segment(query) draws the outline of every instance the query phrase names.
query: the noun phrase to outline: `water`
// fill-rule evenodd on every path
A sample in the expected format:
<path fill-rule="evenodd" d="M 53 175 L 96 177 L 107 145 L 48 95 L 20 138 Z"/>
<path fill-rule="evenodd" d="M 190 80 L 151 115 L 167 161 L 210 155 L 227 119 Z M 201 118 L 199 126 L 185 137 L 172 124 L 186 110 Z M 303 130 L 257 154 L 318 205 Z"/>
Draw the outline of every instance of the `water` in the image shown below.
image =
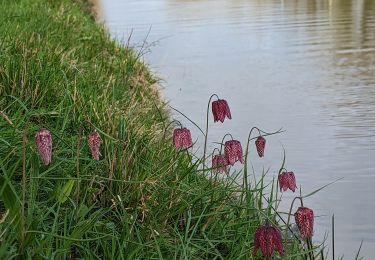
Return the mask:
<path fill-rule="evenodd" d="M 375 0 L 225 0 L 101 0 L 102 17 L 111 34 L 120 41 L 126 42 L 131 34 L 130 44 L 143 51 L 145 60 L 150 63 L 153 70 L 164 79 L 162 93 L 172 106 L 184 112 L 198 124 L 204 128 L 207 99 L 213 92 L 228 100 L 234 118 L 221 124 L 210 124 L 210 149 L 229 131 L 234 137 L 244 142 L 251 127 L 257 126 L 267 131 L 275 130 L 282 126 L 287 131 L 281 135 L 267 138 L 266 157 L 259 160 L 252 147 L 250 158 L 259 177 L 263 167 L 270 168 L 269 179 L 276 174 L 281 163 L 283 154 L 282 145 L 286 148 L 286 169 L 294 171 L 304 195 L 339 178 L 343 179 L 305 200 L 305 205 L 315 210 L 316 220 L 314 240 L 319 241 L 323 239 L 325 232 L 330 232 L 331 216 L 335 213 L 336 247 L 336 256 L 344 254 L 346 259 L 353 259 L 363 239 L 362 255 L 369 260 L 375 253 L 375 226 L 374 222 L 375 170 Z M 284 197 L 284 207 L 291 202 L 292 196 L 289 191 Z M 193 135 L 198 136 L 199 132 L 185 120 L 185 124 L 193 130 Z M 194 151 L 202 148 L 202 142 L 199 138 Z"/>

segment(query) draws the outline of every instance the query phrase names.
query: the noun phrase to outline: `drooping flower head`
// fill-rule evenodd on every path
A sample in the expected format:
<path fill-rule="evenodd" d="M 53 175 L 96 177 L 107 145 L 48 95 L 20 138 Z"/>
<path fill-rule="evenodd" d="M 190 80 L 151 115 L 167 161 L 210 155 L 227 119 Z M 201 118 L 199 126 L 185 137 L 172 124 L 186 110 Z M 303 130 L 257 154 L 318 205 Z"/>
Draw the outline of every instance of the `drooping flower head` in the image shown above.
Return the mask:
<path fill-rule="evenodd" d="M 212 159 L 212 166 L 213 172 L 218 173 L 222 173 L 226 171 L 229 164 L 225 155 L 219 154 L 217 155 L 215 155 Z"/>
<path fill-rule="evenodd" d="M 265 146 L 266 142 L 266 139 L 261 136 L 260 136 L 256 139 L 255 143 L 258 155 L 260 156 L 258 157 L 263 157 L 264 155 Z"/>
<path fill-rule="evenodd" d="M 212 102 L 212 110 L 214 118 L 214 122 L 220 121 L 223 123 L 226 116 L 228 119 L 232 119 L 231 114 L 227 101 L 223 99 L 219 99 L 217 100 Z"/>
<path fill-rule="evenodd" d="M 100 150 L 100 145 L 102 140 L 101 139 L 100 135 L 95 131 L 88 136 L 88 144 L 90 148 L 92 156 L 95 160 L 99 160 Z"/>
<path fill-rule="evenodd" d="M 285 171 L 278 175 L 278 179 L 280 190 L 281 191 L 285 191 L 288 189 L 289 189 L 294 192 L 295 192 L 296 188 L 297 188 L 295 176 L 293 172 L 289 172 Z"/>
<path fill-rule="evenodd" d="M 50 131 L 46 129 L 42 128 L 43 129 L 39 129 L 35 135 L 35 141 L 40 155 L 44 164 L 44 165 L 48 165 L 51 163 L 52 153 L 52 137 Z"/>
<path fill-rule="evenodd" d="M 269 259 L 272 255 L 274 250 L 275 250 L 281 255 L 285 254 L 284 253 L 284 249 L 283 247 L 281 234 L 279 230 L 274 226 L 272 224 L 266 223 L 266 224 L 258 226 L 258 227 L 255 234 L 253 256 L 255 256 L 259 248 L 260 248 L 263 255 L 267 259 Z"/>
<path fill-rule="evenodd" d="M 235 165 L 233 164 L 237 161 L 241 161 L 239 162 L 244 163 L 243 158 L 243 153 L 241 143 L 237 140 L 228 140 L 230 141 L 226 141 L 224 145 L 224 154 L 227 160 L 230 165 Z"/>
<path fill-rule="evenodd" d="M 185 128 L 176 128 L 173 133 L 173 142 L 174 146 L 178 149 L 185 149 L 191 147 L 193 144 L 191 134 L 189 129 Z"/>
<path fill-rule="evenodd" d="M 313 234 L 314 214 L 312 210 L 306 207 L 299 207 L 295 213 L 295 215 L 294 213 L 296 223 L 299 230 L 302 238 L 306 238 L 314 236 L 313 235 Z"/>

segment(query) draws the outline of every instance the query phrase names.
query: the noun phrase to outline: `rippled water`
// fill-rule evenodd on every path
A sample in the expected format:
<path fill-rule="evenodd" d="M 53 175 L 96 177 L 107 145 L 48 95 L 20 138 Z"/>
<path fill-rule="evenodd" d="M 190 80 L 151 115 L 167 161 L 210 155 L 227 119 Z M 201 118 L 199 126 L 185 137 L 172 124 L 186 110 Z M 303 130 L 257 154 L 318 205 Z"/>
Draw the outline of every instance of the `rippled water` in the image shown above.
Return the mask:
<path fill-rule="evenodd" d="M 205 121 L 204 115 L 208 98 L 213 92 L 229 101 L 234 119 L 221 125 L 210 124 L 210 148 L 228 131 L 243 142 L 252 126 L 258 126 L 268 132 L 283 127 L 288 132 L 267 139 L 266 157 L 261 160 L 251 153 L 250 159 L 258 175 L 263 167 L 270 168 L 270 178 L 275 175 L 282 161 L 282 143 L 286 150 L 286 168 L 295 172 L 298 182 L 305 194 L 339 178 L 345 178 L 305 200 L 305 204 L 314 209 L 316 216 L 316 240 L 321 240 L 326 232 L 330 232 L 331 215 L 335 213 L 336 247 L 337 256 L 345 253 L 345 259 L 353 259 L 362 239 L 364 240 L 362 255 L 371 260 L 375 253 L 375 209 L 374 205 L 375 187 L 375 0 L 160 0 L 101 0 L 102 16 L 112 36 L 125 43 L 131 34 L 130 43 L 145 52 L 145 58 L 163 79 L 163 93 L 172 106 L 184 112 L 198 124 L 204 127 Z M 283 199 L 285 204 L 290 203 L 292 196 L 288 193 Z M 199 132 L 194 129 L 193 134 L 198 137 Z"/>

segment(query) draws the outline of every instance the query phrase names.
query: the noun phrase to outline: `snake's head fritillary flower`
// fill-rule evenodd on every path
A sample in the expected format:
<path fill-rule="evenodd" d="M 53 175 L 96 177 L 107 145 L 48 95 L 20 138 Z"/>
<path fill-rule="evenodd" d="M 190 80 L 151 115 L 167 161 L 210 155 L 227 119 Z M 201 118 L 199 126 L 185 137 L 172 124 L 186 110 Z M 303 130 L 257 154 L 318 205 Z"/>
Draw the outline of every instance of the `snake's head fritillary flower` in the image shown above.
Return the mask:
<path fill-rule="evenodd" d="M 215 155 L 212 160 L 212 168 L 214 172 L 218 173 L 222 173 L 226 171 L 227 170 L 228 162 L 226 157 L 224 156 L 226 155 L 222 155 L 218 154 L 220 155 Z"/>
<path fill-rule="evenodd" d="M 312 210 L 306 207 L 299 207 L 295 213 L 295 215 L 294 213 L 296 223 L 299 230 L 302 238 L 306 238 L 314 236 L 313 235 L 313 234 L 314 214 Z"/>
<path fill-rule="evenodd" d="M 212 110 L 214 118 L 214 122 L 220 121 L 223 123 L 226 116 L 228 119 L 232 119 L 230 109 L 226 100 L 222 99 L 218 99 L 218 100 L 212 102 Z"/>
<path fill-rule="evenodd" d="M 280 191 L 285 191 L 288 189 L 289 189 L 294 192 L 295 192 L 296 188 L 297 188 L 295 176 L 293 172 L 289 172 L 285 171 L 278 175 L 278 179 L 279 183 Z"/>
<path fill-rule="evenodd" d="M 241 161 L 239 162 L 244 163 L 243 158 L 243 153 L 241 143 L 237 140 L 230 140 L 224 143 L 224 154 L 229 164 L 233 166 L 236 161 Z"/>
<path fill-rule="evenodd" d="M 258 157 L 263 157 L 264 155 L 265 146 L 266 142 L 266 139 L 261 136 L 260 136 L 256 139 L 255 143 L 258 155 L 260 156 Z"/>
<path fill-rule="evenodd" d="M 100 152 L 99 152 L 101 141 L 102 141 L 100 135 L 95 131 L 88 136 L 88 144 L 90 148 L 92 156 L 95 160 L 99 160 L 99 158 Z"/>
<path fill-rule="evenodd" d="M 37 147 L 39 153 L 42 159 L 44 165 L 48 165 L 51 163 L 52 153 L 52 137 L 50 131 L 46 129 L 42 128 L 43 129 L 38 130 L 36 134 L 35 135 L 35 140 Z"/>
<path fill-rule="evenodd" d="M 267 259 L 269 259 L 272 255 L 274 250 L 275 250 L 281 255 L 285 254 L 284 253 L 284 249 L 282 243 L 282 239 L 280 231 L 274 226 L 271 224 L 266 223 L 266 224 L 258 226 L 258 227 L 255 234 L 254 243 L 254 247 L 253 256 L 255 256 L 259 248 L 260 248 L 263 255 Z"/>
<path fill-rule="evenodd" d="M 297 188 L 295 176 L 293 172 L 288 172 L 288 185 L 290 190 L 294 192 L 295 192 L 295 191 Z"/>
<path fill-rule="evenodd" d="M 178 128 L 174 130 L 173 135 L 173 142 L 174 146 L 178 149 L 185 149 L 191 147 L 193 144 L 190 130 L 186 128 Z"/>

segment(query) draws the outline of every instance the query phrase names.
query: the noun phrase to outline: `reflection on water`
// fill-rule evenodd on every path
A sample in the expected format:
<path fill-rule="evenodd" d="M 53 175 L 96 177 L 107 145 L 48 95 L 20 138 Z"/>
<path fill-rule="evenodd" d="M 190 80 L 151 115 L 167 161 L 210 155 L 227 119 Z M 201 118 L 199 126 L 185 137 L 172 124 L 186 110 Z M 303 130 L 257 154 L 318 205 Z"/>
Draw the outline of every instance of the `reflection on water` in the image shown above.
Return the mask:
<path fill-rule="evenodd" d="M 208 97 L 214 92 L 227 99 L 231 107 L 233 118 L 222 125 L 212 124 L 210 130 L 210 143 L 212 149 L 225 133 L 230 132 L 238 139 L 245 140 L 249 129 L 255 125 L 270 131 L 283 127 L 288 131 L 277 137 L 270 137 L 267 142 L 266 157 L 260 161 L 252 150 L 250 158 L 254 168 L 259 175 L 263 167 L 270 168 L 270 180 L 277 171 L 282 161 L 282 142 L 287 152 L 286 167 L 296 173 L 298 185 L 302 185 L 303 192 L 307 193 L 340 177 L 345 178 L 305 201 L 319 216 L 316 220 L 316 239 L 321 240 L 330 227 L 330 216 L 335 212 L 336 220 L 336 251 L 346 255 L 346 259 L 352 259 L 362 240 L 364 240 L 363 255 L 370 257 L 375 254 L 375 227 L 373 220 L 375 210 L 373 198 L 375 194 L 375 103 L 375 0 L 151 0 L 102 0 L 103 18 L 112 35 L 120 40 L 126 40 L 132 32 L 132 45 L 142 45 L 146 37 L 151 51 L 144 56 L 154 69 L 165 79 L 163 92 L 173 106 L 187 113 L 197 124 L 204 125 L 204 113 Z M 288 193 L 284 197 L 285 208 L 292 195 Z"/>

